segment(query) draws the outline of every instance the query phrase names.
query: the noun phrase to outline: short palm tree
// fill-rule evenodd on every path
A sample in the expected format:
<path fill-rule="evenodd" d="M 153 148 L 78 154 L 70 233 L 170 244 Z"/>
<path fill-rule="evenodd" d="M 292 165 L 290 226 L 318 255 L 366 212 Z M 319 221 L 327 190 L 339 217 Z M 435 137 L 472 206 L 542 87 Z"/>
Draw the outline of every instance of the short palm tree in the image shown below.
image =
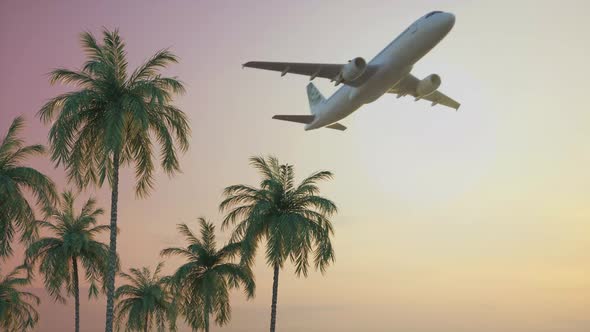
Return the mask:
<path fill-rule="evenodd" d="M 183 84 L 177 78 L 161 76 L 158 71 L 179 60 L 168 50 L 159 51 L 131 73 L 128 72 L 125 45 L 117 30 L 113 31 L 104 30 L 101 45 L 91 33 L 82 33 L 81 38 L 82 46 L 87 56 L 87 60 L 81 70 L 56 69 L 51 74 L 51 83 L 61 82 L 74 85 L 77 90 L 57 96 L 45 104 L 38 113 L 44 123 L 52 123 L 49 136 L 53 160 L 58 164 L 65 164 L 69 178 L 81 188 L 93 183 L 102 186 L 107 178 L 112 190 L 111 198 L 109 271 L 106 285 L 107 291 L 106 332 L 112 331 L 116 266 L 117 209 L 120 166 L 134 165 L 136 177 L 136 194 L 142 197 L 147 195 L 154 185 L 155 144 L 159 149 L 159 164 L 169 176 L 180 170 L 176 150 L 187 151 L 189 143 L 188 138 L 190 130 L 185 114 L 171 104 L 173 95 L 184 92 Z"/>
<path fill-rule="evenodd" d="M 186 239 L 189 245 L 185 248 L 168 248 L 161 251 L 162 256 L 177 255 L 185 258 L 187 262 L 179 268 L 171 278 L 178 295 L 179 305 L 187 323 L 195 330 L 201 329 L 208 332 L 210 327 L 210 316 L 215 314 L 215 322 L 220 326 L 224 325 L 231 319 L 231 309 L 229 301 L 229 290 L 241 286 L 248 298 L 254 297 L 255 285 L 251 271 L 247 266 L 232 263 L 232 259 L 238 254 L 242 244 L 236 243 L 231 243 L 218 250 L 216 246 L 214 225 L 199 217 L 200 227 L 200 239 L 184 224 L 178 224 L 178 230 Z"/>
<path fill-rule="evenodd" d="M 61 294 L 61 290 L 65 285 L 66 293 L 75 297 L 75 330 L 80 331 L 80 325 L 79 272 L 78 263 L 84 268 L 86 280 L 90 282 L 89 297 L 98 295 L 98 282 L 104 279 L 107 265 L 108 249 L 107 245 L 96 240 L 95 236 L 111 228 L 107 225 L 96 225 L 98 216 L 103 215 L 103 210 L 95 208 L 96 202 L 91 198 L 87 200 L 80 212 L 76 213 L 74 208 L 75 196 L 70 192 L 63 192 L 59 208 L 46 207 L 46 215 L 55 222 L 39 221 L 40 225 L 52 233 L 55 237 L 44 237 L 31 244 L 26 251 L 26 264 L 32 268 L 39 262 L 39 271 L 43 275 L 45 287 L 55 300 L 65 303 L 65 299 Z"/>
<path fill-rule="evenodd" d="M 39 305 L 40 301 L 37 296 L 29 292 L 19 290 L 18 288 L 29 285 L 31 281 L 28 274 L 25 278 L 21 275 L 26 271 L 23 265 L 15 269 L 14 271 L 3 277 L 0 274 L 0 327 L 2 331 L 13 332 L 21 332 L 30 330 L 34 328 L 38 321 L 39 317 L 38 313 L 32 303 Z"/>
<path fill-rule="evenodd" d="M 6 257 L 12 255 L 11 243 L 16 232 L 21 233 L 21 240 L 28 244 L 37 234 L 37 230 L 33 208 L 25 196 L 25 191 L 30 191 L 34 195 L 34 200 L 38 205 L 43 206 L 55 202 L 56 197 L 54 183 L 46 176 L 33 168 L 22 165 L 24 161 L 28 158 L 45 153 L 45 148 L 41 145 L 35 145 L 25 146 L 19 135 L 24 125 L 23 117 L 16 117 L 12 123 L 5 137 L 0 143 L 0 212 L 0 257 Z"/>
<path fill-rule="evenodd" d="M 118 331 L 122 330 L 127 331 L 148 331 L 154 326 L 159 332 L 166 331 L 166 326 L 168 326 L 168 331 L 176 331 L 176 307 L 175 302 L 170 292 L 169 277 L 161 277 L 159 276 L 163 263 L 159 263 L 153 273 L 146 267 L 139 269 L 131 268 L 129 274 L 125 273 L 119 273 L 130 284 L 125 284 L 117 288 L 115 296 L 117 303 L 115 307 L 115 321 Z"/>
<path fill-rule="evenodd" d="M 319 195 L 318 181 L 332 179 L 332 173 L 325 171 L 317 172 L 306 178 L 300 184 L 295 185 L 293 166 L 289 165 L 280 165 L 277 159 L 273 157 L 264 158 L 252 157 L 251 164 L 263 175 L 259 188 L 243 185 L 228 186 L 224 191 L 225 199 L 220 205 L 221 210 L 229 211 L 223 222 L 223 228 L 237 222 L 231 241 L 241 241 L 242 258 L 248 265 L 252 264 L 259 243 L 266 239 L 266 262 L 274 269 L 270 332 L 275 332 L 279 272 L 288 258 L 295 264 L 297 276 L 307 276 L 309 265 L 309 253 L 313 254 L 314 267 L 323 273 L 329 263 L 334 262 L 334 253 L 330 238 L 333 233 L 333 228 L 329 218 L 338 211 L 333 202 Z"/>

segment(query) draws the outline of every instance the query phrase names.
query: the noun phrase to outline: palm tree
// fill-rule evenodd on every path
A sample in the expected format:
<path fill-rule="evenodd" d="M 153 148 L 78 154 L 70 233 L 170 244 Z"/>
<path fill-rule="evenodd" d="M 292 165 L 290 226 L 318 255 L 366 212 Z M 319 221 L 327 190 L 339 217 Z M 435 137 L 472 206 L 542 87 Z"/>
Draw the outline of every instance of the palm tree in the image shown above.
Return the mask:
<path fill-rule="evenodd" d="M 164 263 L 159 263 L 156 268 L 153 275 L 147 267 L 140 269 L 130 268 L 130 274 L 120 272 L 120 276 L 126 279 L 131 284 L 126 284 L 119 287 L 116 291 L 115 297 L 118 301 L 115 308 L 115 316 L 117 331 L 121 331 L 121 325 L 125 325 L 124 331 L 149 331 L 154 324 L 158 331 L 165 331 L 165 326 L 168 322 L 168 331 L 176 331 L 176 309 L 175 302 L 170 292 L 169 277 L 162 277 L 158 276 Z"/>
<path fill-rule="evenodd" d="M 215 314 L 215 321 L 219 327 L 224 325 L 231 319 L 231 309 L 229 301 L 229 289 L 242 287 L 248 298 L 253 298 L 255 290 L 255 285 L 251 271 L 247 266 L 231 263 L 232 259 L 239 254 L 241 243 L 230 243 L 218 250 L 216 247 L 215 228 L 213 224 L 209 223 L 203 218 L 199 218 L 200 226 L 200 239 L 184 224 L 178 224 L 178 230 L 186 239 L 189 245 L 185 248 L 169 248 L 162 250 L 161 256 L 178 255 L 183 257 L 188 261 L 179 268 L 171 278 L 177 292 L 181 311 L 189 325 L 195 330 L 201 329 L 208 332 L 210 327 L 210 316 Z"/>
<path fill-rule="evenodd" d="M 103 33 L 103 44 L 99 43 L 92 34 L 86 32 L 81 35 L 81 44 L 88 58 L 81 70 L 56 69 L 51 74 L 51 83 L 61 82 L 74 85 L 78 90 L 57 96 L 45 104 L 38 113 L 45 123 L 52 123 L 49 136 L 53 160 L 59 165 L 63 163 L 67 169 L 69 178 L 81 188 L 93 183 L 102 186 L 107 178 L 112 190 L 111 200 L 109 269 L 107 283 L 106 331 L 111 332 L 113 320 L 113 299 L 115 287 L 116 261 L 117 209 L 120 166 L 134 165 L 136 177 L 135 191 L 138 197 L 146 197 L 154 185 L 154 144 L 159 146 L 159 164 L 169 176 L 180 170 L 176 150 L 184 152 L 188 149 L 189 124 L 185 114 L 171 104 L 173 95 L 184 92 L 183 84 L 175 78 L 161 76 L 158 71 L 179 60 L 168 50 L 159 51 L 130 74 L 128 74 L 125 46 L 117 30 L 109 31 L 105 29 Z"/>
<path fill-rule="evenodd" d="M 299 185 L 295 185 L 293 165 L 280 165 L 276 158 L 251 157 L 251 164 L 263 175 L 259 188 L 243 185 L 228 186 L 224 191 L 225 200 L 220 204 L 220 209 L 229 211 L 223 222 L 222 228 L 238 222 L 232 236 L 232 241 L 242 241 L 241 251 L 244 262 L 251 266 L 259 243 L 264 239 L 266 240 L 266 263 L 274 269 L 270 332 L 275 332 L 279 272 L 288 258 L 295 264 L 297 276 L 307 276 L 309 267 L 309 254 L 313 253 L 314 267 L 324 273 L 329 263 L 334 262 L 334 253 L 329 236 L 333 234 L 333 228 L 329 218 L 338 211 L 333 202 L 319 195 L 318 181 L 332 179 L 332 173 L 327 171 L 316 172 L 302 181 Z"/>
<path fill-rule="evenodd" d="M 37 230 L 33 208 L 25 197 L 25 191 L 32 191 L 36 204 L 42 206 L 55 202 L 56 197 L 54 183 L 46 176 L 33 168 L 22 165 L 25 160 L 31 157 L 43 154 L 46 149 L 41 145 L 35 145 L 25 146 L 19 135 L 24 125 L 23 117 L 17 117 L 13 121 L 5 137 L 0 143 L 0 211 L 0 257 L 7 257 L 12 255 L 13 251 L 11 245 L 15 232 L 20 232 L 22 242 L 29 243 L 37 234 Z"/>
<path fill-rule="evenodd" d="M 96 225 L 98 216 L 103 215 L 103 209 L 95 209 L 96 201 L 92 198 L 88 199 L 78 214 L 74 210 L 75 196 L 70 192 L 63 192 L 61 201 L 60 208 L 46 207 L 46 213 L 49 218 L 54 219 L 54 224 L 47 221 L 39 221 L 40 225 L 53 233 L 55 237 L 44 237 L 31 244 L 26 251 L 26 265 L 32 267 L 39 262 L 39 271 L 44 277 L 44 284 L 50 295 L 56 300 L 65 303 L 65 299 L 61 294 L 62 286 L 66 288 L 67 293 L 75 297 L 75 331 L 80 331 L 79 273 L 78 264 L 81 263 L 85 270 L 85 278 L 90 282 L 89 297 L 98 295 L 97 281 L 104 280 L 107 266 L 108 249 L 107 245 L 95 240 L 95 236 L 102 232 L 111 229 L 108 225 Z"/>
<path fill-rule="evenodd" d="M 3 331 L 12 332 L 20 332 L 27 331 L 34 328 L 39 318 L 39 316 L 32 302 L 39 306 L 40 301 L 38 297 L 30 292 L 21 291 L 17 288 L 29 285 L 31 281 L 27 272 L 27 277 L 19 276 L 25 269 L 22 265 L 4 277 L 0 276 L 0 327 Z"/>

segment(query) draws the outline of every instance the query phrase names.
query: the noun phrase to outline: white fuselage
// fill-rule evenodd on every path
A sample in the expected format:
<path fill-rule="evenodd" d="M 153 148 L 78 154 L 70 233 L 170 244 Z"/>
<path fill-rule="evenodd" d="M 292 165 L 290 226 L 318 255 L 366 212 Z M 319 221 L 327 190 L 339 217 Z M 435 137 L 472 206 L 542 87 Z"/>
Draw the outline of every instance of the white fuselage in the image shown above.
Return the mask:
<path fill-rule="evenodd" d="M 361 85 L 357 87 L 344 85 L 325 101 L 315 107 L 314 112 L 315 118 L 313 122 L 305 126 L 305 130 L 317 129 L 334 123 L 346 117 L 365 104 L 373 102 L 387 92 L 409 74 L 414 64 L 426 54 L 444 38 L 453 27 L 455 20 L 454 14 L 442 12 L 439 12 L 420 18 L 411 25 L 369 62 L 368 66 L 376 68 L 376 72 Z"/>

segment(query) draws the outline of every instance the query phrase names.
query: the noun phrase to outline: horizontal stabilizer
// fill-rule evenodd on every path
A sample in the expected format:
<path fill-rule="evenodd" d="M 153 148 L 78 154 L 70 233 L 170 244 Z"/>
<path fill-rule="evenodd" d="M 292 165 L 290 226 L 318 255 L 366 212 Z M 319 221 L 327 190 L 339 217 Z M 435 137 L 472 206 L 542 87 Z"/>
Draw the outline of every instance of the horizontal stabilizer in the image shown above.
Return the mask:
<path fill-rule="evenodd" d="M 305 124 L 309 124 L 314 121 L 315 116 L 313 115 L 277 115 L 273 116 L 273 120 L 274 119 L 293 122 Z"/>
<path fill-rule="evenodd" d="M 338 130 L 343 131 L 347 129 L 348 128 L 339 123 L 335 123 L 326 127 L 326 128 Z"/>

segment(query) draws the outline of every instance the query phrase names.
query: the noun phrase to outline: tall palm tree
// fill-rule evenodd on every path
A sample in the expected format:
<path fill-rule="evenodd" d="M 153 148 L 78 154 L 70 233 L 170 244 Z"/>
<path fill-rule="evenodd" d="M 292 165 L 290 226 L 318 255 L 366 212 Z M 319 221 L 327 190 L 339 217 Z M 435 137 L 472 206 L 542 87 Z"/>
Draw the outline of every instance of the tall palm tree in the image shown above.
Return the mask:
<path fill-rule="evenodd" d="M 184 152 L 188 149 L 189 124 L 185 114 L 171 104 L 173 95 L 184 92 L 183 84 L 175 78 L 160 76 L 159 70 L 178 61 L 176 56 L 167 50 L 161 50 L 132 72 L 128 74 L 125 46 L 117 30 L 109 31 L 105 29 L 103 33 L 103 44 L 99 43 L 92 34 L 86 32 L 81 35 L 81 44 L 88 58 L 81 70 L 56 69 L 51 74 L 51 83 L 61 82 L 74 85 L 77 90 L 57 96 L 45 104 L 38 113 L 45 123 L 52 123 L 49 136 L 53 160 L 58 164 L 65 164 L 69 178 L 81 188 L 93 183 L 102 186 L 107 178 L 112 190 L 111 201 L 109 271 L 107 281 L 106 331 L 111 332 L 113 320 L 113 299 L 115 287 L 115 273 L 118 188 L 119 184 L 119 167 L 129 165 L 134 165 L 136 178 L 136 195 L 140 197 L 147 196 L 154 185 L 154 145 L 159 145 L 159 164 L 169 176 L 180 170 L 176 150 Z"/>
<path fill-rule="evenodd" d="M 330 238 L 333 233 L 330 217 L 338 211 L 333 202 L 319 195 L 318 181 L 332 179 L 332 173 L 325 171 L 317 172 L 306 178 L 300 184 L 295 185 L 293 165 L 280 165 L 276 158 L 251 157 L 250 162 L 262 175 L 260 188 L 244 185 L 233 185 L 224 190 L 225 199 L 220 205 L 220 209 L 228 212 L 221 226 L 226 227 L 237 222 L 231 241 L 241 241 L 242 258 L 248 265 L 252 264 L 259 243 L 266 239 L 266 260 L 268 265 L 273 268 L 273 293 L 272 298 L 270 331 L 275 332 L 279 272 L 288 258 L 295 264 L 297 276 L 307 276 L 310 262 L 308 256 L 312 252 L 315 267 L 323 273 L 329 264 L 335 260 Z"/>
<path fill-rule="evenodd" d="M 103 215 L 103 210 L 95 208 L 96 203 L 93 198 L 88 199 L 79 213 L 75 212 L 74 206 L 75 198 L 71 192 L 63 192 L 59 208 L 51 207 L 46 207 L 46 215 L 55 221 L 53 223 L 46 221 L 38 221 L 42 227 L 53 233 L 54 237 L 44 237 L 31 244 L 26 251 L 26 265 L 33 267 L 39 262 L 39 271 L 44 277 L 44 284 L 50 295 L 56 300 L 65 303 L 65 298 L 61 295 L 61 291 L 64 286 L 68 294 L 73 296 L 75 300 L 75 331 L 80 331 L 79 271 L 78 266 L 80 262 L 85 271 L 85 278 L 90 282 L 89 297 L 96 297 L 98 293 L 97 281 L 103 280 L 107 269 L 108 246 L 96 240 L 95 236 L 102 232 L 111 229 L 108 225 L 96 225 L 98 216 Z"/>
<path fill-rule="evenodd" d="M 38 313 L 32 303 L 39 305 L 40 301 L 37 296 L 29 292 L 19 290 L 18 287 L 27 286 L 31 281 L 27 272 L 27 277 L 22 277 L 22 272 L 26 270 L 23 266 L 19 266 L 14 271 L 3 277 L 0 274 L 0 327 L 2 331 L 13 332 L 20 332 L 27 331 L 34 328 L 39 318 Z"/>
<path fill-rule="evenodd" d="M 215 228 L 213 224 L 209 223 L 204 218 L 199 218 L 200 226 L 200 239 L 184 224 L 178 224 L 178 230 L 186 239 L 189 245 L 185 248 L 169 248 L 162 250 L 161 256 L 178 255 L 183 257 L 188 261 L 180 267 L 171 278 L 177 292 L 181 311 L 189 325 L 195 330 L 201 329 L 208 332 L 210 327 L 210 316 L 215 314 L 215 322 L 221 327 L 231 319 L 231 309 L 229 301 L 229 289 L 242 287 L 248 298 L 253 298 L 255 290 L 255 284 L 251 271 L 247 266 L 232 263 L 232 259 L 239 254 L 241 243 L 230 243 L 218 250 L 215 238 Z"/>
<path fill-rule="evenodd" d="M 32 192 L 35 202 L 41 206 L 55 202 L 56 198 L 54 183 L 45 175 L 34 169 L 23 165 L 24 161 L 28 158 L 45 153 L 45 148 L 41 145 L 35 145 L 25 146 L 19 135 L 24 125 L 23 117 L 17 117 L 13 121 L 5 137 L 0 143 L 0 212 L 0 258 L 12 255 L 11 243 L 16 232 L 21 233 L 21 240 L 28 244 L 37 234 L 37 230 L 33 208 L 25 196 L 26 191 Z"/>
<path fill-rule="evenodd" d="M 161 332 L 166 330 L 166 324 L 169 331 L 176 331 L 176 304 L 170 292 L 169 277 L 161 277 L 159 276 L 163 263 L 159 263 L 156 268 L 153 275 L 147 267 L 140 269 L 131 268 L 129 274 L 120 272 L 120 276 L 127 280 L 129 284 L 122 285 L 117 288 L 115 297 L 118 301 L 115 307 L 115 319 L 118 332 L 121 330 L 121 326 L 124 325 L 124 331 L 148 331 L 154 326 Z"/>

